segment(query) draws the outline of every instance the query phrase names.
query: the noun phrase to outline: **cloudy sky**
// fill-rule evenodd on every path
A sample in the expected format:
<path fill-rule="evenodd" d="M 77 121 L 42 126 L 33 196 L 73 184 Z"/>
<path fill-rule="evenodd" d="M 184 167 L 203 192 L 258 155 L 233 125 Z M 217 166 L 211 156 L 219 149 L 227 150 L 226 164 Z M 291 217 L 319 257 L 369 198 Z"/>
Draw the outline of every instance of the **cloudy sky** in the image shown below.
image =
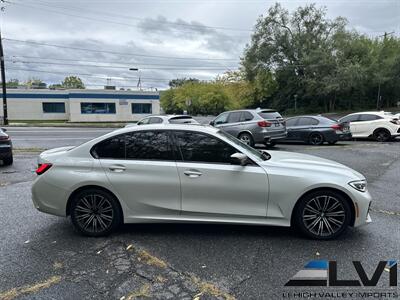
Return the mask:
<path fill-rule="evenodd" d="M 88 87 L 99 88 L 107 83 L 107 78 L 111 78 L 111 84 L 126 88 L 131 87 L 136 88 L 139 74 L 144 88 L 165 88 L 171 78 L 192 77 L 209 80 L 227 70 L 235 70 L 238 66 L 239 58 L 250 39 L 251 31 L 258 17 L 277 1 L 237 0 L 27 0 L 6 0 L 1 17 L 1 27 L 6 57 L 7 79 L 16 78 L 22 81 L 32 78 L 39 78 L 48 83 L 58 83 L 67 75 L 79 75 Z M 299 6 L 311 3 L 326 7 L 329 19 L 341 16 L 348 18 L 350 29 L 355 29 L 370 36 L 377 36 L 394 31 L 396 36 L 400 36 L 400 0 L 322 0 L 306 1 L 288 0 L 279 2 L 291 11 Z M 139 68 L 139 72 L 128 68 Z"/>

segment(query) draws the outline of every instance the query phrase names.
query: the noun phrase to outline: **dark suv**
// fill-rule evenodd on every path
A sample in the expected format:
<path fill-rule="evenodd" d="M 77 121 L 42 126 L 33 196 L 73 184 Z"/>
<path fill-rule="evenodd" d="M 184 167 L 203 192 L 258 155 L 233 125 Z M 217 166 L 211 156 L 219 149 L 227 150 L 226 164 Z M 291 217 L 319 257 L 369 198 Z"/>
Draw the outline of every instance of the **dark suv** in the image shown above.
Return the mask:
<path fill-rule="evenodd" d="M 270 109 L 249 109 L 243 110 L 230 111 L 222 113 L 209 124 L 220 129 L 238 138 L 243 142 L 251 146 L 258 144 L 264 144 L 268 146 L 274 146 L 278 140 L 286 138 L 287 132 L 285 122 L 281 115 L 276 110 Z"/>
<path fill-rule="evenodd" d="M 5 133 L 6 129 L 2 128 L 0 128 L 0 160 L 4 161 L 3 162 L 3 165 L 11 165 L 13 162 L 12 147 L 12 143 L 10 138 L 8 134 Z"/>

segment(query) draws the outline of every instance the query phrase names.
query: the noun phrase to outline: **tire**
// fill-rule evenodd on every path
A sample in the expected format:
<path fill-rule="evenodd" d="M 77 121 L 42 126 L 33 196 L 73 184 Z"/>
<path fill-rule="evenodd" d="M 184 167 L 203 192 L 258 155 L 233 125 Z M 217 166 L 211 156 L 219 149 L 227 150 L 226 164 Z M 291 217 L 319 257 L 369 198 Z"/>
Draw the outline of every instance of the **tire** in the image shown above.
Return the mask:
<path fill-rule="evenodd" d="M 3 159 L 3 164 L 4 166 L 8 166 L 13 164 L 13 156 L 6 158 Z"/>
<path fill-rule="evenodd" d="M 309 144 L 314 145 L 322 145 L 324 143 L 324 139 L 323 135 L 317 132 L 318 133 L 312 133 L 309 137 Z"/>
<path fill-rule="evenodd" d="M 254 147 L 254 140 L 252 136 L 251 135 L 251 134 L 245 132 L 240 134 L 239 133 L 238 139 L 242 141 L 244 143 L 252 147 Z"/>
<path fill-rule="evenodd" d="M 349 226 L 351 218 L 351 210 L 348 202 L 344 199 L 342 195 L 333 191 L 327 190 L 320 190 L 309 194 L 300 199 L 295 211 L 294 212 L 294 224 L 301 232 L 301 233 L 310 238 L 320 240 L 328 240 L 335 239 L 346 231 Z M 327 218 L 327 214 L 331 215 Z"/>
<path fill-rule="evenodd" d="M 112 232 L 121 224 L 122 218 L 122 213 L 117 199 L 110 193 L 100 189 L 92 188 L 78 192 L 72 200 L 70 207 L 70 214 L 72 223 L 77 231 L 84 235 L 89 236 L 96 237 L 109 235 Z M 101 205 L 102 209 L 98 209 L 97 205 Z"/>
<path fill-rule="evenodd" d="M 270 141 L 265 144 L 267 147 L 274 147 L 276 145 L 276 141 Z"/>
<path fill-rule="evenodd" d="M 391 135 L 389 131 L 386 129 L 378 129 L 374 132 L 373 136 L 376 141 L 381 142 L 386 142 L 390 140 L 391 139 Z"/>

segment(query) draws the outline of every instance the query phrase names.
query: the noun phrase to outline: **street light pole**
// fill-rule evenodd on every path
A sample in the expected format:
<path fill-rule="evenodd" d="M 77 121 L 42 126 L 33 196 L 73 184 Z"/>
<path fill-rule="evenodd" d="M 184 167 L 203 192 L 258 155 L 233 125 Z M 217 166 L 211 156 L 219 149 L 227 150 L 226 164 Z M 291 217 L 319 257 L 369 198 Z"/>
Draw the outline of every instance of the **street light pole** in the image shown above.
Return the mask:
<path fill-rule="evenodd" d="M 137 89 L 138 87 L 140 91 L 142 90 L 141 83 L 141 77 L 140 70 L 137 68 L 129 68 L 130 71 L 135 71 L 139 72 L 139 77 L 137 85 Z"/>
<path fill-rule="evenodd" d="M 3 115 L 4 125 L 8 125 L 8 113 L 7 104 L 6 85 L 5 71 L 4 56 L 3 47 L 1 33 L 1 29 L 0 31 L 0 62 L 1 72 L 2 88 L 3 108 Z"/>

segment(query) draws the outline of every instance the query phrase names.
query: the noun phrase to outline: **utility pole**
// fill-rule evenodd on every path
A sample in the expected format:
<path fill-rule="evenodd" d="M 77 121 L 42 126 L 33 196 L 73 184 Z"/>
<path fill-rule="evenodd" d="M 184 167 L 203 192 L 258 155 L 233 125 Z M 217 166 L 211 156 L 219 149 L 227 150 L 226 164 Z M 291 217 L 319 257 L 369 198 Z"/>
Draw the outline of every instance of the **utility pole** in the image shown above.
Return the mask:
<path fill-rule="evenodd" d="M 6 87 L 5 68 L 4 60 L 3 43 L 2 44 L 3 41 L 1 35 L 1 29 L 0 31 L 0 62 L 1 72 L 2 88 L 3 108 L 3 115 L 4 125 L 8 125 L 8 115 L 7 102 Z"/>

